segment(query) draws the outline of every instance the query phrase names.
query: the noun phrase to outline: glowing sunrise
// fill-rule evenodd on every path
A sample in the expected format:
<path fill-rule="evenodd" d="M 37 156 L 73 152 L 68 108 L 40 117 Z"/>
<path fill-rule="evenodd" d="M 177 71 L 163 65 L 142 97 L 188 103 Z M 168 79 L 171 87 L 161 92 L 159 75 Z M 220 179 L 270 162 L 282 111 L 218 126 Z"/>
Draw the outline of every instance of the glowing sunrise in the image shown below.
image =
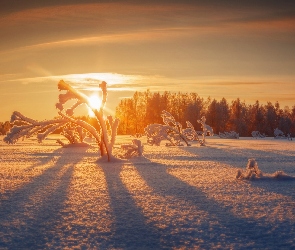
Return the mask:
<path fill-rule="evenodd" d="M 130 97 L 136 91 L 170 91 L 195 92 L 203 98 L 211 97 L 218 100 L 224 97 L 229 101 L 239 98 L 247 103 L 254 103 L 257 99 L 262 103 L 279 101 L 281 107 L 294 105 L 295 30 L 294 4 L 290 1 L 266 1 L 237 3 L 233 1 L 215 2 L 188 1 L 160 2 L 152 1 L 134 2 L 115 1 L 111 3 L 107 1 L 68 1 L 57 3 L 50 1 L 18 3 L 1 3 L 0 33 L 2 37 L 0 43 L 0 118 L 7 121 L 14 110 L 18 110 L 32 117 L 43 119 L 56 115 L 54 104 L 57 95 L 56 84 L 60 79 L 69 80 L 81 89 L 94 88 L 97 81 L 104 81 L 108 83 L 109 91 L 107 108 L 113 113 L 121 98 Z"/>

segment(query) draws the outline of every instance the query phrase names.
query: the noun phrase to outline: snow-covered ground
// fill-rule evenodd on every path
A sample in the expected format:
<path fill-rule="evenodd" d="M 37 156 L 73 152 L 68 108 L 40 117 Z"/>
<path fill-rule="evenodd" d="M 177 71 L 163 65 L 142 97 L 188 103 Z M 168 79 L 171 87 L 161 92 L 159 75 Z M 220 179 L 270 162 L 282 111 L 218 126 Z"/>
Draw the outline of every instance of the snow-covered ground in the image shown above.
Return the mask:
<path fill-rule="evenodd" d="M 14 145 L 7 145 L 0 139 L 0 249 L 190 249 L 288 249 L 295 248 L 295 141 L 277 140 L 272 138 L 258 139 L 249 138 L 231 139 L 209 138 L 205 147 L 201 147 L 195 142 L 189 147 L 185 146 L 181 147 L 151 146 L 145 145 L 144 156 L 110 163 L 98 160 L 97 147 L 83 148 L 61 148 L 52 136 L 39 145 L 34 138 L 22 141 Z M 262 179 L 236 180 L 237 170 L 245 170 L 248 158 L 255 158 L 264 175 Z M 131 138 L 127 136 L 119 136 L 116 144 L 131 142 Z M 282 170 L 288 176 L 284 178 L 275 178 L 273 174 L 278 170 Z"/>

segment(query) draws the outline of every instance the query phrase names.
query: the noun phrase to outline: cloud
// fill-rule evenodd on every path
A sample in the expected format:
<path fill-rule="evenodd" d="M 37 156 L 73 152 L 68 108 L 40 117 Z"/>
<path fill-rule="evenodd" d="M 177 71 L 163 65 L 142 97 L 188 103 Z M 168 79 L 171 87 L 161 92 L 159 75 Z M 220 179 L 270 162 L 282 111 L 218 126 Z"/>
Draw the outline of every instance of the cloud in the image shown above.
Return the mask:
<path fill-rule="evenodd" d="M 144 4 L 118 3 L 98 3 L 59 5 L 40 8 L 26 9 L 0 17 L 0 32 L 6 39 L 0 41 L 0 53 L 13 53 L 23 51 L 33 51 L 58 47 L 79 46 L 118 43 L 129 43 L 175 41 L 180 39 L 199 38 L 209 36 L 223 37 L 226 35 L 245 36 L 264 33 L 270 33 L 294 32 L 295 18 L 291 11 L 279 14 L 272 9 L 265 9 L 242 11 L 238 7 L 226 9 L 222 4 L 217 7 L 213 5 L 180 3 L 170 4 L 158 4 L 154 3 Z"/>
<path fill-rule="evenodd" d="M 182 3 L 177 1 L 171 4 L 147 2 L 144 4 L 140 2 L 134 3 L 127 2 L 70 4 L 64 5 L 62 4 L 44 7 L 20 10 L 0 17 L 0 27 L 8 29 L 12 29 L 19 26 L 29 32 L 33 27 L 34 31 L 46 28 L 44 32 L 64 31 L 68 35 L 67 29 L 73 29 L 77 32 L 85 35 L 82 37 L 92 37 L 84 34 L 91 33 L 95 30 L 104 35 L 116 33 L 140 30 L 154 30 L 161 29 L 193 27 L 199 31 L 197 28 L 207 28 L 218 27 L 221 29 L 227 28 L 227 26 L 238 25 L 248 26 L 252 28 L 260 26 L 262 28 L 273 27 L 285 27 L 291 29 L 294 22 L 294 8 L 279 10 L 282 5 L 271 8 L 267 8 L 269 4 L 263 8 L 257 8 L 260 4 L 249 5 L 243 10 L 244 4 L 232 5 L 221 4 L 217 5 L 211 2 L 211 4 L 206 4 L 198 2 L 192 3 Z M 73 40 L 71 39 L 62 39 L 65 40 Z"/>
<path fill-rule="evenodd" d="M 57 91 L 45 90 L 37 90 L 35 91 L 25 91 L 27 92 L 21 91 L 5 92 L 4 93 L 2 92 L 1 91 L 0 96 L 5 96 L 18 95 L 23 96 L 24 94 L 27 95 L 34 94 L 49 93 L 54 93 Z"/>
<path fill-rule="evenodd" d="M 99 88 L 98 86 L 102 81 L 106 81 L 109 87 L 113 89 L 126 88 L 134 88 L 134 90 L 152 88 L 158 89 L 159 88 L 163 89 L 164 86 L 175 89 L 183 89 L 184 85 L 192 88 L 196 86 L 246 86 L 273 85 L 277 86 L 281 84 L 286 84 L 291 86 L 293 83 L 294 76 L 283 76 L 279 75 L 270 77 L 266 76 L 206 76 L 178 78 L 172 78 L 161 75 L 133 75 L 105 72 L 99 72 L 95 73 L 68 74 L 64 75 L 53 75 L 38 77 L 20 78 L 16 75 L 8 80 L 2 80 L 2 82 L 12 81 L 29 84 L 46 82 L 50 81 L 51 82 L 58 83 L 59 80 L 63 80 L 75 85 L 79 89 Z M 14 75 L 10 75 L 11 78 Z"/>
<path fill-rule="evenodd" d="M 133 33 L 129 32 L 125 33 L 104 35 L 85 37 L 80 37 L 72 39 L 52 41 L 48 42 L 19 47 L 14 49 L 7 50 L 0 52 L 0 54 L 12 53 L 23 51 L 37 50 L 56 47 L 60 47 L 77 46 L 94 44 L 96 45 L 100 44 L 121 43 L 131 43 L 143 41 L 145 42 L 152 41 L 157 41 L 162 38 L 171 38 L 179 35 L 176 29 L 164 29 L 160 30 L 141 31 L 137 31 Z M 185 31 L 188 32 L 188 28 L 185 28 Z"/>
<path fill-rule="evenodd" d="M 273 80 L 269 81 L 271 82 L 267 82 L 249 81 L 235 81 L 227 80 L 229 81 L 224 81 L 208 82 L 204 82 L 204 85 L 222 86 L 242 86 L 257 85 L 261 85 L 278 84 L 272 82 Z"/>

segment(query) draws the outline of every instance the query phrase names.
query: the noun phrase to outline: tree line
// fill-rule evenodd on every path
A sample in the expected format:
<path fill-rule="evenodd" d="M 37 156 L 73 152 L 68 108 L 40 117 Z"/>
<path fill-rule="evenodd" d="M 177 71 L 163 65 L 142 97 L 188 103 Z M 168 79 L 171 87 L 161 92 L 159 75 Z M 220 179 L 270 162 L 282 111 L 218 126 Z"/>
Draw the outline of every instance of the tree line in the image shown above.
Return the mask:
<path fill-rule="evenodd" d="M 291 108 L 287 107 L 281 108 L 279 102 L 274 103 L 268 102 L 265 104 L 260 104 L 258 100 L 253 104 L 247 104 L 238 98 L 230 102 L 223 98 L 219 100 L 209 98 L 205 99 L 201 97 L 196 93 L 184 93 L 180 92 L 176 93 L 166 91 L 162 93 L 146 91 L 144 92 L 135 92 L 131 98 L 126 98 L 121 100 L 116 108 L 115 116 L 120 119 L 118 130 L 118 134 L 143 134 L 146 126 L 150 124 L 157 123 L 164 124 L 160 113 L 165 110 L 172 114 L 176 121 L 180 122 L 185 129 L 186 121 L 190 121 L 197 131 L 201 131 L 201 125 L 197 122 L 204 115 L 206 119 L 206 124 L 210 125 L 213 129 L 215 134 L 227 131 L 235 131 L 241 136 L 251 136 L 251 131 L 257 131 L 268 136 L 273 136 L 275 128 L 278 128 L 286 134 L 290 133 L 294 138 L 295 134 L 295 105 Z M 12 126 L 8 121 L 4 122 L 0 122 L 0 134 L 4 135 L 9 131 Z M 98 125 L 96 118 L 87 116 L 77 118 L 88 122 L 97 129 Z M 57 130 L 55 133 L 62 132 Z"/>
<path fill-rule="evenodd" d="M 0 122 L 0 135 L 6 135 L 8 131 L 9 131 L 12 126 L 9 121 L 4 121 L 6 122 Z"/>
<path fill-rule="evenodd" d="M 186 127 L 186 121 L 190 121 L 197 131 L 201 131 L 201 125 L 197 122 L 202 116 L 206 116 L 206 124 L 210 125 L 213 129 L 215 134 L 227 131 L 235 131 L 241 136 L 251 136 L 251 131 L 257 131 L 268 136 L 273 136 L 275 128 L 278 128 L 286 134 L 291 133 L 294 137 L 295 133 L 295 105 L 291 108 L 287 107 L 281 108 L 279 102 L 274 103 L 268 102 L 265 104 L 260 104 L 258 100 L 253 104 L 247 104 L 238 98 L 230 102 L 223 98 L 220 100 L 212 99 L 209 97 L 206 99 L 202 98 L 196 93 L 174 93 L 166 91 L 162 93 L 158 92 L 151 92 L 148 90 L 144 92 L 135 92 L 131 98 L 122 99 L 116 108 L 116 116 L 121 120 L 118 129 L 118 134 L 129 134 L 144 133 L 144 129 L 147 125 L 155 123 L 163 124 L 161 116 L 162 109 L 171 113 L 177 121 L 181 123 L 183 127 Z"/>

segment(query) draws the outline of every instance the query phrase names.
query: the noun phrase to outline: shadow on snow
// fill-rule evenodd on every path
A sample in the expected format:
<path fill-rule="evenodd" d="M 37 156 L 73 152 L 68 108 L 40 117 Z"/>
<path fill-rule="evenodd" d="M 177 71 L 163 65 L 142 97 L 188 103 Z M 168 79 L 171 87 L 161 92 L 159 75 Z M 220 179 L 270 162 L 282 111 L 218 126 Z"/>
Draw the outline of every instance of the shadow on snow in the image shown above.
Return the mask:
<path fill-rule="evenodd" d="M 64 204 L 67 197 L 67 192 L 74 169 L 75 164 L 81 160 L 83 154 L 79 154 L 71 157 L 66 157 L 62 153 L 53 165 L 44 170 L 41 175 L 34 177 L 30 182 L 25 184 L 17 190 L 9 192 L 5 194 L 6 199 L 1 199 L 0 210 L 0 248 L 21 249 L 42 249 L 46 248 L 46 243 L 54 241 L 59 242 L 58 235 L 55 234 L 55 231 L 59 226 L 62 216 L 61 212 L 64 208 Z M 42 160 L 41 164 L 46 164 L 51 161 L 53 156 L 56 155 L 55 152 Z M 32 166 L 36 167 L 37 165 Z"/>
<path fill-rule="evenodd" d="M 249 158 L 256 158 L 259 168 L 264 174 L 264 178 L 259 179 L 255 179 L 251 181 L 251 185 L 259 187 L 269 191 L 293 197 L 295 197 L 295 193 L 293 191 L 295 187 L 295 172 L 294 168 L 295 156 L 288 156 L 280 154 L 267 152 L 259 150 L 253 149 L 243 149 L 244 153 L 243 155 L 239 152 L 235 155 L 234 150 L 228 151 L 223 149 L 208 146 L 204 147 L 197 148 L 193 147 L 182 147 L 181 149 L 192 154 L 196 154 L 196 157 L 190 156 L 190 160 L 199 162 L 206 161 L 210 161 L 222 163 L 241 168 L 244 172 L 246 170 L 246 166 Z M 278 178 L 273 177 L 276 171 L 280 171 L 281 170 L 285 172 L 286 176 L 282 176 Z M 175 159 L 181 160 L 181 159 L 185 160 L 185 156 L 176 156 Z M 273 164 L 276 163 L 275 167 L 268 167 L 268 164 Z M 213 157 L 209 155 L 215 155 Z"/>
<path fill-rule="evenodd" d="M 222 234 L 226 235 L 227 247 L 231 243 L 238 243 L 239 247 L 248 245 L 251 246 L 267 248 L 280 247 L 284 246 L 286 239 L 293 242 L 295 232 L 290 230 L 286 225 L 281 225 L 277 224 L 275 228 L 271 225 L 264 225 L 264 221 L 255 220 L 255 221 L 237 217 L 232 213 L 229 208 L 221 206 L 220 204 L 214 200 L 207 197 L 206 194 L 197 188 L 187 184 L 166 172 L 168 166 L 162 164 L 151 162 L 147 159 L 145 159 L 145 163 L 134 161 L 133 163 L 140 175 L 153 190 L 156 193 L 162 196 L 172 196 L 191 203 L 200 209 L 209 213 L 209 221 L 213 221 L 217 219 L 222 229 L 216 227 L 216 232 L 208 227 L 203 232 L 201 236 L 198 232 L 195 237 L 204 239 L 204 247 L 208 247 L 210 242 L 220 242 L 220 235 Z M 178 242 L 187 235 L 175 235 L 167 241 L 171 243 L 167 247 L 177 247 L 177 241 Z M 287 230 L 289 232 L 283 232 Z"/>
<path fill-rule="evenodd" d="M 108 188 L 110 199 L 110 205 L 114 220 L 114 225 L 113 234 L 108 242 L 110 248 L 119 249 L 160 249 L 160 236 L 156 229 L 147 224 L 146 220 L 139 207 L 136 205 L 134 200 L 128 190 L 127 190 L 120 177 L 120 173 L 124 163 L 99 163 L 104 172 Z"/>

